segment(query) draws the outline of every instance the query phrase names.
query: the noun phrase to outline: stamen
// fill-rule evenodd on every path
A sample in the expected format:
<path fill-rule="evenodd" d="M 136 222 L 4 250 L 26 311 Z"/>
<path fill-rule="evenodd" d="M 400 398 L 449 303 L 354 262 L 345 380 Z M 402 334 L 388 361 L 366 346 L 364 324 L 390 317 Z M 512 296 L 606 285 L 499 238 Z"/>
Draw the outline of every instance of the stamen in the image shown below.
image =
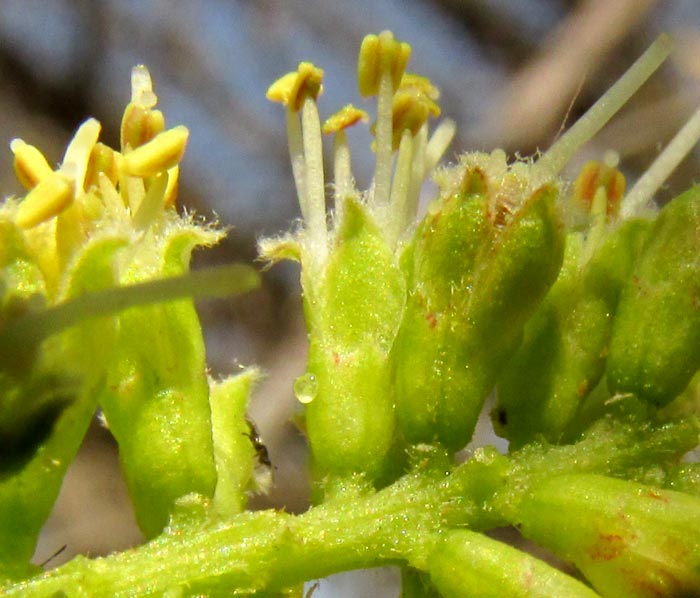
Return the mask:
<path fill-rule="evenodd" d="M 350 194 L 353 187 L 353 180 L 351 166 L 351 157 L 347 140 L 347 136 L 344 130 L 340 130 L 335 134 L 333 147 L 334 163 L 335 205 L 336 212 L 340 213 L 345 198 Z"/>
<path fill-rule="evenodd" d="M 286 123 L 289 155 L 298 199 L 301 210 L 302 216 L 306 221 L 309 216 L 307 209 L 308 205 L 306 191 L 306 183 L 305 164 L 301 123 L 298 114 L 290 109 L 286 110 Z"/>
<path fill-rule="evenodd" d="M 427 123 L 424 123 L 413 140 L 413 155 L 411 171 L 411 178 L 407 198 L 405 210 L 407 224 L 413 220 L 417 213 L 421 190 L 428 169 L 426 167 L 426 159 L 428 140 L 428 128 Z"/>
<path fill-rule="evenodd" d="M 656 192 L 672 172 L 700 139 L 700 107 L 692 116 L 635 184 L 622 202 L 621 215 L 625 219 L 652 207 L 653 203 L 653 197 Z"/>
<path fill-rule="evenodd" d="M 83 123 L 78 129 L 67 147 L 60 170 L 66 173 L 66 167 L 72 165 L 75 187 L 76 191 L 83 190 L 89 161 L 100 134 L 101 126 L 99 122 L 94 118 L 90 118 Z"/>
<path fill-rule="evenodd" d="M 535 163 L 536 173 L 543 179 L 548 179 L 559 173 L 570 160 L 578 149 L 599 131 L 657 69 L 667 57 L 671 48 L 671 41 L 668 35 L 662 34 L 609 90 Z"/>
<path fill-rule="evenodd" d="M 119 165 L 120 155 L 105 144 L 98 142 L 94 147 L 89 158 L 86 171 L 84 187 L 85 191 L 98 184 L 98 175 L 101 173 L 105 174 L 113 184 L 117 182 L 119 174 Z"/>
<path fill-rule="evenodd" d="M 14 155 L 14 169 L 16 177 L 25 189 L 30 190 L 34 188 L 39 182 L 51 174 L 53 170 L 40 150 L 20 139 L 13 139 L 10 144 L 10 148 Z"/>
<path fill-rule="evenodd" d="M 592 222 L 585 239 L 580 262 L 581 265 L 586 264 L 593 255 L 601 240 L 605 237 L 605 233 L 607 226 L 609 205 L 610 201 L 606 187 L 603 185 L 599 185 L 596 190 L 591 201 L 591 212 Z"/>
<path fill-rule="evenodd" d="M 144 108 L 153 108 L 157 103 L 157 97 L 153 90 L 152 80 L 150 73 L 145 65 L 137 65 L 132 69 L 131 78 L 131 83 L 132 93 L 131 102 L 139 105 Z"/>
<path fill-rule="evenodd" d="M 266 95 L 267 99 L 271 101 L 281 103 L 294 112 L 299 112 L 307 98 L 317 99 L 323 90 L 322 84 L 323 70 L 308 62 L 300 62 L 297 71 L 288 73 L 273 83 L 268 89 Z"/>
<path fill-rule="evenodd" d="M 440 122 L 430 139 L 426 148 L 426 157 L 423 177 L 425 176 L 435 168 L 444 155 L 452 141 L 456 133 L 456 122 L 450 119 L 445 119 Z"/>
<path fill-rule="evenodd" d="M 406 43 L 395 40 L 391 32 L 384 31 L 378 35 L 368 35 L 363 39 L 358 58 L 358 85 L 361 96 L 378 95 L 378 101 L 376 125 L 376 157 L 373 193 L 371 199 L 375 204 L 389 202 L 392 156 L 392 106 L 394 93 L 400 84 L 411 52 L 410 46 Z"/>
<path fill-rule="evenodd" d="M 325 190 L 321 127 L 317 106 L 313 98 L 307 97 L 302 107 L 302 129 L 305 166 L 306 197 L 308 218 L 305 218 L 308 232 L 315 247 L 314 253 L 321 262 L 325 259 L 327 236 L 325 202 Z"/>
<path fill-rule="evenodd" d="M 409 129 L 405 129 L 402 136 L 392 183 L 389 208 L 391 216 L 387 223 L 387 243 L 393 248 L 406 227 L 409 216 L 407 212 L 408 197 L 411 181 L 413 154 L 413 134 Z"/>
<path fill-rule="evenodd" d="M 189 134 L 188 129 L 182 124 L 159 134 L 150 141 L 125 155 L 122 160 L 122 171 L 128 176 L 146 177 L 153 176 L 177 165 L 180 161 L 184 153 Z"/>
<path fill-rule="evenodd" d="M 393 120 L 393 101 L 394 89 L 392 85 L 391 73 L 387 71 L 382 75 L 379 87 L 375 135 L 376 141 L 376 154 L 373 192 L 371 198 L 376 205 L 387 202 L 389 197 L 389 189 L 391 174 L 393 146 L 392 140 Z"/>
<path fill-rule="evenodd" d="M 135 228 L 142 230 L 147 228 L 158 219 L 158 216 L 162 214 L 165 201 L 165 194 L 168 184 L 168 176 L 167 172 L 162 172 L 153 178 L 144 197 L 134 215 L 133 222 Z"/>
<path fill-rule="evenodd" d="M 174 207 L 177 197 L 179 177 L 179 166 L 175 166 L 167 170 L 167 185 L 163 196 L 164 207 L 169 208 Z"/>
<path fill-rule="evenodd" d="M 15 221 L 19 227 L 28 229 L 48 220 L 61 212 L 71 204 L 74 196 L 74 184 L 72 179 L 59 172 L 52 172 L 31 190 L 19 206 Z"/>
<path fill-rule="evenodd" d="M 345 129 L 361 121 L 366 122 L 370 119 L 366 112 L 348 104 L 326 120 L 322 127 L 323 134 L 335 133 L 333 151 L 334 161 L 335 209 L 339 217 L 342 210 L 343 201 L 353 189 L 353 180 L 351 168 L 351 158 Z"/>

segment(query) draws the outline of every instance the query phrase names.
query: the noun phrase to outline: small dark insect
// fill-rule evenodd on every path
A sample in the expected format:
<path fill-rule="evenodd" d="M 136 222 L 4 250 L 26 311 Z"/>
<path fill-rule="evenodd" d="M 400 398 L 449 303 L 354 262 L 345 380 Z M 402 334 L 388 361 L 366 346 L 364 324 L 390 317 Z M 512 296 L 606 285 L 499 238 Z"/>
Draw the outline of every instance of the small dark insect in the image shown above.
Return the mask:
<path fill-rule="evenodd" d="M 250 439 L 256 452 L 257 458 L 260 465 L 270 468 L 272 467 L 272 465 L 267 448 L 262 441 L 258 429 L 252 420 L 248 418 L 245 418 L 251 431 L 245 435 Z"/>

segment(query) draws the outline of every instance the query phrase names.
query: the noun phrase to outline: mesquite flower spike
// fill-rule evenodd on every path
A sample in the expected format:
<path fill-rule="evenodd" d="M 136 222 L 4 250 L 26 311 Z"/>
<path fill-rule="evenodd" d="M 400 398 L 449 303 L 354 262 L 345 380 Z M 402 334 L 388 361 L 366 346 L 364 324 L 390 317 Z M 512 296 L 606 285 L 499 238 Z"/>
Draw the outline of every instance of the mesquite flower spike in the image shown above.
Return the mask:
<path fill-rule="evenodd" d="M 344 128 L 365 118 L 358 110 L 348 106 L 326 123 L 325 131 L 334 133 L 335 214 L 327 219 L 317 99 L 321 91 L 322 70 L 305 62 L 271 86 L 267 98 L 285 104 L 291 163 L 303 218 L 303 227 L 292 235 L 260 242 L 261 254 L 272 261 L 287 258 L 301 261 L 305 311 L 310 334 L 309 367 L 295 385 L 296 396 L 307 406 L 307 430 L 317 471 L 342 477 L 362 472 L 374 478 L 385 464 L 395 417 L 399 423 L 399 441 L 441 443 L 454 451 L 468 442 L 483 402 L 521 338 L 523 328 L 556 278 L 563 258 L 564 234 L 555 203 L 560 189 L 557 174 L 581 144 L 594 134 L 654 71 L 668 52 L 668 40 L 662 37 L 594 107 L 537 162 L 508 164 L 503 152 L 469 154 L 436 176 L 441 194 L 414 230 L 420 185 L 444 151 L 453 133 L 452 124 L 442 124 L 428 141 L 427 118 L 439 114 L 438 93 L 427 79 L 405 72 L 410 49 L 387 32 L 366 38 L 360 50 L 358 74 L 361 95 L 378 95 L 377 116 L 370 130 L 375 134 L 376 168 L 372 186 L 364 194 L 355 189 Z M 617 213 L 623 182 L 616 171 L 591 165 L 578 193 L 592 203 L 601 202 L 588 192 L 602 187 L 609 191 L 611 213 Z"/>
<path fill-rule="evenodd" d="M 601 595 L 615 598 L 695 595 L 700 585 L 700 498 L 669 490 L 662 490 L 628 481 L 590 474 L 557 476 L 539 483 L 520 505 L 518 524 L 523 534 L 577 567 Z"/>

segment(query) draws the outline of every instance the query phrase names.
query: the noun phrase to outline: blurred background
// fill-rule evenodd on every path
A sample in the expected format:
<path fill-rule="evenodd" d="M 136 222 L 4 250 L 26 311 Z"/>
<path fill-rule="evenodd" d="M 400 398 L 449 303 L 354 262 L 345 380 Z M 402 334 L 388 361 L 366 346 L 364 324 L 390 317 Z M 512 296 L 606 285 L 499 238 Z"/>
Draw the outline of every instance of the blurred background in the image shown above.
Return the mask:
<path fill-rule="evenodd" d="M 286 148 L 283 111 L 263 98 L 269 83 L 304 59 L 325 68 L 325 91 L 319 109 L 327 116 L 349 101 L 362 104 L 355 87 L 355 60 L 362 36 L 388 28 L 414 47 L 409 70 L 428 75 L 441 90 L 443 114 L 457 120 L 459 134 L 448 154 L 502 147 L 512 154 L 528 155 L 547 146 L 623 73 L 662 30 L 675 39 L 674 56 L 615 119 L 577 157 L 570 170 L 611 148 L 619 151 L 623 172 L 633 181 L 700 102 L 700 2 L 688 0 L 300 0 L 0 0 L 0 138 L 5 143 L 18 136 L 40 147 L 57 164 L 74 129 L 91 114 L 103 123 L 103 139 L 117 147 L 121 113 L 130 96 L 130 68 L 140 62 L 149 66 L 167 123 L 188 125 L 191 135 L 181 177 L 180 205 L 217 219 L 232 229 L 225 244 L 196 259 L 197 265 L 255 259 L 255 238 L 289 230 L 298 213 Z M 201 302 L 212 374 L 224 374 L 246 364 L 259 364 L 268 375 L 257 391 L 250 409 L 274 463 L 275 487 L 269 496 L 253 498 L 255 507 L 283 506 L 292 512 L 305 509 L 308 500 L 304 441 L 292 422 L 299 407 L 291 391 L 293 379 L 303 372 L 306 346 L 295 266 L 282 264 L 264 273 L 264 287 L 253 295 L 234 301 Z M 66 544 L 66 550 L 49 564 L 55 565 L 78 553 L 100 555 L 141 541 L 119 475 L 115 447 L 108 433 L 95 423 L 67 479 L 35 558 L 40 563 Z M 362 189 L 370 181 L 372 162 L 367 131 L 351 131 L 355 175 Z M 687 187 L 698 171 L 698 154 L 692 154 L 659 194 L 662 200 Z M 0 153 L 0 188 L 6 196 L 17 192 L 9 149 Z M 352 584 L 349 595 L 377 595 L 387 575 L 377 572 L 365 591 Z M 328 595 L 343 596 L 340 584 Z"/>

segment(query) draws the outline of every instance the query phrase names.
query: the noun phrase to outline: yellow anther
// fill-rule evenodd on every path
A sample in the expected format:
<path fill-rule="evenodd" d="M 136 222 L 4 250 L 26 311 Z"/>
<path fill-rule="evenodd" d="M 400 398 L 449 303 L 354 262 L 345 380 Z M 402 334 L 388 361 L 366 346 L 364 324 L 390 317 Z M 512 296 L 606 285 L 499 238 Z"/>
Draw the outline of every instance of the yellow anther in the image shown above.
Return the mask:
<path fill-rule="evenodd" d="M 105 144 L 98 142 L 94 147 L 89 157 L 84 184 L 84 188 L 87 192 L 92 186 L 98 185 L 99 177 L 99 173 L 104 173 L 114 185 L 118 179 L 120 155 Z"/>
<path fill-rule="evenodd" d="M 425 95 L 413 89 L 401 89 L 394 95 L 392 109 L 392 145 L 394 150 L 398 149 L 402 135 L 404 130 L 409 130 L 412 135 L 416 135 L 422 126 L 431 116 L 435 117 L 440 115 L 440 108 L 436 103 Z"/>
<path fill-rule="evenodd" d="M 368 35 L 363 39 L 358 58 L 358 83 L 359 91 L 362 96 L 369 96 L 378 94 L 381 76 L 386 72 L 390 73 L 394 90 L 398 88 L 411 53 L 410 44 L 396 40 L 390 31 L 384 31 L 378 35 Z"/>
<path fill-rule="evenodd" d="M 121 134 L 120 139 L 122 152 L 128 149 L 134 149 L 143 145 L 152 139 L 165 129 L 165 122 L 164 117 L 161 111 L 148 108 L 133 102 L 128 104 L 124 112 L 121 125 Z"/>
<path fill-rule="evenodd" d="M 59 214 L 71 204 L 74 196 L 74 181 L 60 172 L 52 172 L 31 190 L 20 205 L 15 220 L 17 225 L 23 228 L 31 228 Z"/>
<path fill-rule="evenodd" d="M 574 198 L 583 204 L 590 210 L 597 190 L 602 187 L 605 191 L 607 196 L 607 215 L 614 215 L 618 213 L 621 200 L 625 192 L 626 186 L 626 180 L 623 174 L 617 169 L 597 161 L 589 161 L 582 168 L 574 184 Z"/>
<path fill-rule="evenodd" d="M 322 82 L 324 71 L 309 62 L 300 62 L 297 71 L 288 73 L 277 80 L 267 89 L 266 98 L 271 101 L 281 103 L 295 112 L 300 110 L 305 99 L 309 97 L 315 100 L 323 91 Z"/>
<path fill-rule="evenodd" d="M 121 161 L 121 169 L 127 176 L 147 177 L 152 176 L 176 166 L 181 159 L 184 153 L 189 133 L 188 129 L 181 125 L 161 133 L 145 144 L 124 155 Z"/>
<path fill-rule="evenodd" d="M 43 154 L 35 147 L 26 143 L 20 139 L 13 139 L 10 144 L 11 149 L 14 154 L 14 170 L 17 178 L 24 188 L 29 190 L 34 188 L 39 182 L 51 174 L 53 171 Z"/>
<path fill-rule="evenodd" d="M 348 104 L 330 117 L 325 121 L 322 127 L 323 134 L 329 134 L 336 133 L 349 127 L 361 121 L 368 122 L 369 118 L 368 114 L 364 111 L 350 104 Z"/>
<path fill-rule="evenodd" d="M 432 84 L 429 78 L 413 73 L 404 73 L 399 86 L 399 89 L 404 90 L 414 90 L 424 95 L 429 99 L 435 102 L 440 98 L 440 92 L 438 88 Z"/>

